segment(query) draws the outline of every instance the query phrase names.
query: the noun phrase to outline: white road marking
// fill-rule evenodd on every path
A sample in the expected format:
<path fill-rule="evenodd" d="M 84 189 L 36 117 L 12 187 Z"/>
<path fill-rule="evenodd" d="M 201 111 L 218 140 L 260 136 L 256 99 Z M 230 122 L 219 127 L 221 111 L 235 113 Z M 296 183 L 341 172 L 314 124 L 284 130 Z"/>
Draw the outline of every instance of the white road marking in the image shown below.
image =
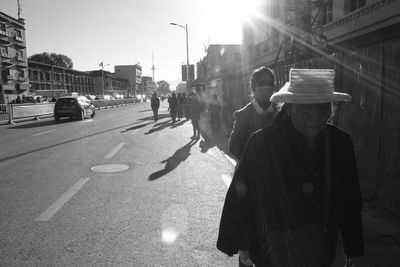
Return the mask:
<path fill-rule="evenodd" d="M 33 136 L 37 136 L 47 133 L 55 131 L 55 129 L 51 130 L 50 130 L 35 134 L 31 135 Z"/>
<path fill-rule="evenodd" d="M 80 190 L 80 189 L 90 178 L 86 177 L 81 179 L 76 183 L 66 192 L 54 203 L 37 218 L 36 217 L 35 221 L 48 221 L 54 214 L 58 212 L 69 199 L 76 193 Z"/>
<path fill-rule="evenodd" d="M 126 143 L 121 143 L 111 151 L 104 157 L 107 159 L 109 159 L 115 155 L 125 144 Z"/>
<path fill-rule="evenodd" d="M 228 175 L 224 174 L 222 174 L 221 177 L 224 182 L 228 188 L 230 186 L 232 179 L 232 177 Z"/>

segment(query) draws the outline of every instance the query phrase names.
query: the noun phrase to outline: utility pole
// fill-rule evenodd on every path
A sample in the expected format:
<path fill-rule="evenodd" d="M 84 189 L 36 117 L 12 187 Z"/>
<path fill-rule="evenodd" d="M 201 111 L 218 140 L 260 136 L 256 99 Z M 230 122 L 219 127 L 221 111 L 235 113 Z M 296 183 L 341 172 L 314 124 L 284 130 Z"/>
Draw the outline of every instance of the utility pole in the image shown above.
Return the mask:
<path fill-rule="evenodd" d="M 154 58 L 154 51 L 152 51 L 152 69 L 151 67 L 152 73 L 152 77 L 154 83 L 155 81 L 155 75 L 154 71 L 155 73 Z"/>

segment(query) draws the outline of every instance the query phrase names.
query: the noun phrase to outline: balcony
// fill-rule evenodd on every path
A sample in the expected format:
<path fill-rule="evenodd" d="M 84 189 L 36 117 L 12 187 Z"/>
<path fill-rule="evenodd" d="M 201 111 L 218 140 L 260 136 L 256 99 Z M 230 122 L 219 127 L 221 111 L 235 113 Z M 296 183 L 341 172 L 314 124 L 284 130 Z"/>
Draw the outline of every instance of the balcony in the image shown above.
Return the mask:
<path fill-rule="evenodd" d="M 1 51 L 1 53 L 0 51 L 1 57 L 6 58 L 11 58 L 11 55 L 9 53 Z"/>
<path fill-rule="evenodd" d="M 21 61 L 25 62 L 25 58 L 22 56 L 17 54 L 15 57 L 18 61 Z"/>
<path fill-rule="evenodd" d="M 1 31 L 0 29 L 0 37 L 8 37 L 8 33 L 5 31 Z"/>
<path fill-rule="evenodd" d="M 20 42 L 24 42 L 24 39 L 22 37 L 16 36 L 15 35 L 15 40 Z"/>
<path fill-rule="evenodd" d="M 330 41 L 334 43 L 342 42 L 352 38 L 370 33 L 400 22 L 400 2 L 391 0 L 382 0 L 354 11 L 346 15 L 323 26 L 324 33 L 328 39 Z"/>

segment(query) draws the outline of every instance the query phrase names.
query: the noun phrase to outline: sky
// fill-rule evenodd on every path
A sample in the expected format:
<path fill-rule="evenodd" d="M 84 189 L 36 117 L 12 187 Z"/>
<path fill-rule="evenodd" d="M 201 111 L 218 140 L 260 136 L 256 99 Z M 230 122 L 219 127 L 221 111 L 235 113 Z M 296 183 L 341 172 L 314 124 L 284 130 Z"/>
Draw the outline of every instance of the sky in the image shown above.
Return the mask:
<path fill-rule="evenodd" d="M 181 64 L 186 64 L 186 33 L 184 29 L 177 26 L 170 25 L 171 22 L 183 25 L 188 24 L 189 50 L 189 58 L 190 64 L 195 64 L 205 56 L 205 48 L 210 44 L 241 44 L 241 16 L 245 0 L 114 0 L 110 1 L 102 0 L 20 0 L 21 10 L 21 17 L 25 19 L 27 52 L 28 56 L 44 52 L 64 54 L 71 58 L 74 64 L 74 69 L 84 71 L 100 69 L 99 63 L 103 61 L 105 65 L 104 70 L 114 72 L 114 65 L 130 65 L 138 63 L 142 66 L 142 75 L 152 76 L 152 53 L 154 53 L 155 81 L 164 80 L 169 81 L 172 90 L 181 79 L 180 68 Z M 14 18 L 18 18 L 17 0 L 0 0 L 0 11 Z"/>

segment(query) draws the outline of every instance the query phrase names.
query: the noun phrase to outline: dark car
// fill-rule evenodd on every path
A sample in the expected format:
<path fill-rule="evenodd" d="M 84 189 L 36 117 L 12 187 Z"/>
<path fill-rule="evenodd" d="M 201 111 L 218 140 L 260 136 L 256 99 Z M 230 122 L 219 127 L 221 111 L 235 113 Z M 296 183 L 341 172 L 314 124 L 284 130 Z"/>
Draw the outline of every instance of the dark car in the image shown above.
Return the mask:
<path fill-rule="evenodd" d="M 89 116 L 93 118 L 95 115 L 95 108 L 91 101 L 84 96 L 65 96 L 58 99 L 55 104 L 54 111 L 54 116 L 55 120 L 59 120 L 62 117 L 74 117 L 82 120 L 86 117 Z"/>

